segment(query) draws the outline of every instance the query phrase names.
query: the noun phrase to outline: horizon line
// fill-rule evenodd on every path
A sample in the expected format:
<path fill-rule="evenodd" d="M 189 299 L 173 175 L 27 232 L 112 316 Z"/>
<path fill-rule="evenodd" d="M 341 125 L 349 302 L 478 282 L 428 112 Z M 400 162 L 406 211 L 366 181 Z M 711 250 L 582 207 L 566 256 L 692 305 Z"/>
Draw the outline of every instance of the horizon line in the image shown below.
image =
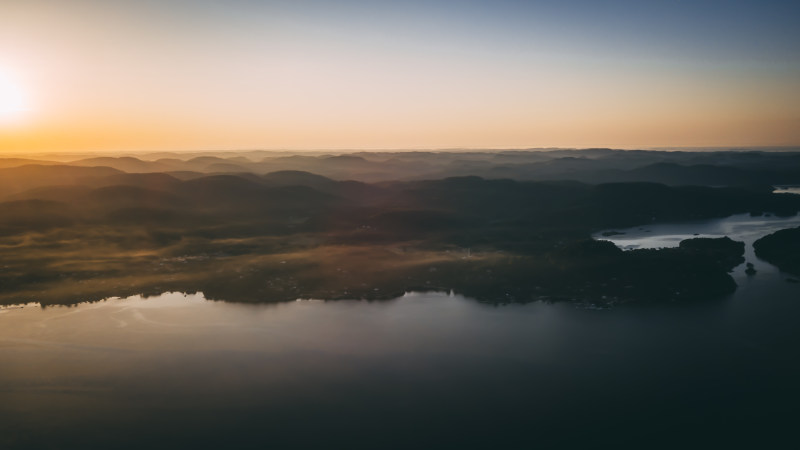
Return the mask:
<path fill-rule="evenodd" d="M 297 153 L 357 153 L 361 152 L 372 153 L 419 152 L 515 152 L 581 151 L 596 150 L 627 151 L 794 151 L 800 151 L 800 144 L 795 145 L 764 145 L 706 146 L 674 146 L 624 147 L 605 147 L 601 146 L 593 147 L 375 147 L 353 148 L 253 148 L 201 149 L 153 149 L 131 150 L 50 150 L 42 151 L 8 150 L 0 151 L 0 158 L 8 155 L 21 156 L 37 156 L 53 154 L 66 155 L 75 154 L 79 155 L 94 154 L 118 154 L 189 153 L 254 152 Z"/>

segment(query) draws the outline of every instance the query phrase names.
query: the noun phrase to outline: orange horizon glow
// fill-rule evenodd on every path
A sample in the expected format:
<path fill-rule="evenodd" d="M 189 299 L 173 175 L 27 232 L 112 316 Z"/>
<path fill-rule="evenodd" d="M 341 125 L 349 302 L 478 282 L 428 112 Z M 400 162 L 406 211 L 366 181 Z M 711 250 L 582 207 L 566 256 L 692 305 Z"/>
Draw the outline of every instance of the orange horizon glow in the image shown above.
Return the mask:
<path fill-rule="evenodd" d="M 392 21 L 380 24 L 396 31 L 395 35 L 371 25 L 348 32 L 333 19 L 311 25 L 286 21 L 268 27 L 243 15 L 218 25 L 208 12 L 197 12 L 190 23 L 163 22 L 129 5 L 101 8 L 92 2 L 76 1 L 74 14 L 35 1 L 7 8 L 7 19 L 0 24 L 0 152 L 115 151 L 265 149 L 382 149 L 600 147 L 624 148 L 786 146 L 800 145 L 800 63 L 784 57 L 759 62 L 754 56 L 717 58 L 662 51 L 660 59 L 652 56 L 653 47 L 607 42 L 604 52 L 593 53 L 593 39 L 563 39 L 546 30 L 506 42 L 492 35 L 479 40 L 450 23 L 437 23 L 414 36 Z M 460 34 L 457 40 L 444 31 Z"/>

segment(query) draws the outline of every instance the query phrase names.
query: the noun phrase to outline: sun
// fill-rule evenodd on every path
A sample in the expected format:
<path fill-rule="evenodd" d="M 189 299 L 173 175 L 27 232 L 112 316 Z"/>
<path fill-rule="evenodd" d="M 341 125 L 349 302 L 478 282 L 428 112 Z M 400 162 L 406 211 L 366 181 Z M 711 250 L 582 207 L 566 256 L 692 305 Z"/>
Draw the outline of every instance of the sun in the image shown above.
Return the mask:
<path fill-rule="evenodd" d="M 0 120 L 10 120 L 19 118 L 27 111 L 29 106 L 27 100 L 26 93 L 19 83 L 7 73 L 0 71 Z"/>

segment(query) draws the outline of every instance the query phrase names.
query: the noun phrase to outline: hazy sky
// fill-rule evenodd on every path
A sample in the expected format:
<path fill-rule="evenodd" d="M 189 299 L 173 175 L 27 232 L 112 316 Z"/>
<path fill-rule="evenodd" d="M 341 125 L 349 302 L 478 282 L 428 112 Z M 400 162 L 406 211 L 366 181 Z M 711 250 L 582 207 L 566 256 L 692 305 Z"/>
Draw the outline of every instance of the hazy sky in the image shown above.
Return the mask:
<path fill-rule="evenodd" d="M 800 145 L 800 2 L 750 1 L 436 1 L 374 1 L 50 0 L 0 0 L 0 151 L 307 148 L 586 147 Z"/>

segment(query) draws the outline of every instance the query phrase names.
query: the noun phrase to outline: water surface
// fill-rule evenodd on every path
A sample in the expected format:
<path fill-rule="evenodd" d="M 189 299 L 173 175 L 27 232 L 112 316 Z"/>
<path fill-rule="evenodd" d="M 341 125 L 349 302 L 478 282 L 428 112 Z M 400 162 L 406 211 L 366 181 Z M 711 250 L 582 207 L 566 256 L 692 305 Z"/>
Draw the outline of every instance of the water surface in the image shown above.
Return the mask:
<path fill-rule="evenodd" d="M 670 223 L 657 223 L 632 227 L 609 230 L 604 230 L 594 234 L 594 238 L 613 242 L 619 247 L 626 250 L 641 248 L 662 248 L 677 247 L 682 240 L 700 237 L 711 238 L 729 237 L 734 240 L 745 242 L 749 248 L 754 241 L 766 235 L 782 229 L 800 226 L 800 215 L 785 217 L 780 217 L 772 215 L 758 216 L 752 216 L 748 214 L 739 214 L 720 219 L 716 219 Z"/>
<path fill-rule="evenodd" d="M 775 193 L 783 193 L 796 194 L 800 194 L 800 186 L 775 186 L 774 194 Z"/>
<path fill-rule="evenodd" d="M 717 238 L 726 237 L 745 243 L 745 258 L 747 263 L 751 263 L 762 276 L 769 274 L 783 279 L 794 278 L 790 275 L 781 273 L 778 268 L 758 258 L 755 254 L 753 243 L 760 238 L 779 230 L 800 226 L 800 215 L 787 217 L 767 216 L 752 216 L 748 214 L 739 214 L 720 219 L 672 223 L 660 223 L 598 232 L 593 235 L 594 239 L 610 241 L 624 250 L 668 248 L 677 247 L 682 240 L 694 238 Z M 748 277 L 745 273 L 746 264 L 744 263 L 735 268 L 732 274 L 740 285 Z"/>
<path fill-rule="evenodd" d="M 792 433 L 798 396 L 800 286 L 783 282 L 776 273 L 747 279 L 732 298 L 695 304 L 616 308 L 609 311 L 582 310 L 568 304 L 486 305 L 463 297 L 436 293 L 412 294 L 390 301 L 310 301 L 253 305 L 208 301 L 200 294 L 167 293 L 148 299 L 134 297 L 68 307 L 9 307 L 0 310 L 0 448 L 46 447 L 59 448 L 228 448 L 515 448 L 592 446 L 665 447 L 694 444 L 774 443 Z"/>

